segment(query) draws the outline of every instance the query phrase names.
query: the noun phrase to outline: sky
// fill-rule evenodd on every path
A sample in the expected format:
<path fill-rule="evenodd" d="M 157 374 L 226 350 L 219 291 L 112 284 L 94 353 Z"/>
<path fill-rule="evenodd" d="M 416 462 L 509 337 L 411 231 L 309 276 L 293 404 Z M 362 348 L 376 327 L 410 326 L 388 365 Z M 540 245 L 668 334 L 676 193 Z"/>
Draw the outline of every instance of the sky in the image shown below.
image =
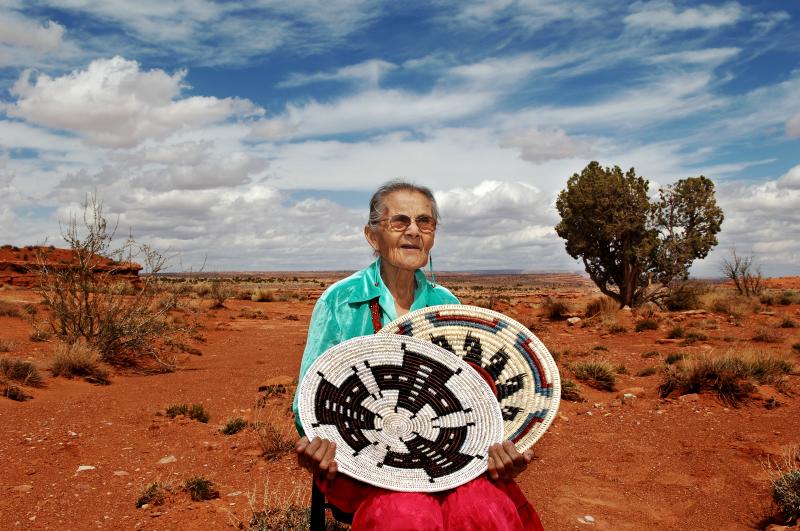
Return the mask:
<path fill-rule="evenodd" d="M 765 275 L 799 275 L 800 267 L 800 2 L 709 2 L 585 0 L 443 0 L 388 2 L 360 0 L 172 0 L 0 0 L 0 243 L 64 245 L 59 232 L 89 194 L 96 194 L 121 236 L 129 235 L 164 252 L 172 270 L 356 270 L 372 261 L 363 233 L 371 193 L 384 182 L 400 177 L 433 189 L 443 216 L 432 255 L 437 270 L 516 269 L 531 271 L 582 271 L 582 264 L 568 256 L 553 227 L 560 220 L 553 204 L 569 178 L 595 159 L 605 166 L 632 167 L 650 182 L 650 193 L 683 178 L 704 175 L 716 183 L 716 197 L 725 214 L 717 248 L 692 267 L 694 277 L 720 277 L 720 264 L 732 251 L 752 256 Z"/>

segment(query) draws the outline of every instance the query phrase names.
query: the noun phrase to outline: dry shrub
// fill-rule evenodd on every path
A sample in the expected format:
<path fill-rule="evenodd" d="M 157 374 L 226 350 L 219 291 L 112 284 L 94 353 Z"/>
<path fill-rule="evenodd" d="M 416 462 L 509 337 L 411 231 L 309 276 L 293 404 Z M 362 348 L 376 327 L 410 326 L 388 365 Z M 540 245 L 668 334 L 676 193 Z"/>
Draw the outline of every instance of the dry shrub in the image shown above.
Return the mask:
<path fill-rule="evenodd" d="M 576 382 L 570 379 L 561 379 L 561 390 L 560 395 L 561 399 L 576 402 L 586 402 L 585 398 L 581 395 L 579 386 Z"/>
<path fill-rule="evenodd" d="M 33 363 L 17 358 L 0 358 L 0 378 L 4 380 L 8 380 L 16 382 L 22 385 L 34 387 L 39 387 L 43 385 L 43 379 L 37 368 Z"/>
<path fill-rule="evenodd" d="M 615 319 L 609 320 L 603 320 L 603 325 L 610 334 L 616 334 L 623 333 L 627 332 L 627 328 L 622 324 Z"/>
<path fill-rule="evenodd" d="M 54 376 L 62 376 L 66 378 L 71 378 L 75 377 L 82 378 L 88 382 L 98 384 L 110 384 L 109 374 L 101 365 L 101 356 L 96 349 L 83 343 L 78 342 L 71 344 L 61 343 L 56 347 L 56 351 L 51 364 L 51 371 Z"/>
<path fill-rule="evenodd" d="M 248 319 L 270 319 L 262 310 L 257 308 L 255 309 L 246 306 L 241 308 L 238 317 Z"/>
<path fill-rule="evenodd" d="M 212 303 L 210 308 L 215 309 L 225 308 L 224 304 L 227 299 L 233 296 L 233 289 L 224 280 L 213 280 L 210 285 L 210 290 L 208 295 Z"/>
<path fill-rule="evenodd" d="M 589 302 L 586 307 L 584 312 L 586 317 L 590 317 L 599 316 L 603 320 L 615 318 L 617 310 L 619 310 L 619 304 L 608 296 L 601 296 Z"/>
<path fill-rule="evenodd" d="M 641 332 L 647 330 L 658 330 L 658 322 L 654 319 L 650 318 L 646 318 L 637 322 L 635 326 L 635 332 Z"/>
<path fill-rule="evenodd" d="M 237 433 L 247 427 L 248 423 L 243 417 L 239 417 L 227 419 L 226 423 L 220 431 L 226 435 L 233 435 Z"/>
<path fill-rule="evenodd" d="M 22 313 L 18 304 L 8 302 L 4 300 L 0 300 L 0 317 L 15 317 L 19 318 L 23 317 Z"/>
<path fill-rule="evenodd" d="M 542 306 L 543 314 L 551 320 L 564 320 L 570 315 L 571 310 L 568 304 L 562 300 L 552 298 L 547 296 Z"/>
<path fill-rule="evenodd" d="M 255 435 L 264 457 L 269 460 L 275 460 L 292 451 L 298 437 L 293 423 L 289 414 L 282 408 L 269 405 L 266 400 L 259 400 L 253 411 L 252 431 Z"/>
<path fill-rule="evenodd" d="M 193 501 L 205 501 L 217 498 L 219 498 L 219 491 L 216 487 L 213 482 L 202 476 L 195 476 L 186 480 L 183 486 L 184 490 L 188 492 Z"/>
<path fill-rule="evenodd" d="M 772 488 L 772 498 L 782 517 L 786 519 L 786 523 L 790 525 L 800 519 L 800 445 L 795 445 L 786 449 L 778 459 L 769 459 L 761 463 L 769 477 Z"/>
<path fill-rule="evenodd" d="M 741 352 L 729 352 L 721 355 L 711 354 L 703 354 L 681 364 L 665 368 L 662 382 L 659 388 L 662 399 L 675 393 L 681 394 L 696 393 L 707 391 L 715 392 L 724 403 L 736 407 L 746 400 L 754 389 L 754 383 L 776 385 L 779 389 L 785 386 L 785 375 L 793 372 L 793 364 L 786 359 L 772 354 L 753 351 Z"/>
<path fill-rule="evenodd" d="M 269 289 L 257 288 L 252 294 L 250 298 L 251 302 L 272 302 L 277 300 L 277 295 L 274 289 Z"/>
<path fill-rule="evenodd" d="M 699 309 L 701 306 L 701 295 L 708 292 L 708 287 L 702 283 L 691 281 L 685 281 L 670 287 L 663 301 L 664 306 L 671 311 L 682 311 Z"/>
<path fill-rule="evenodd" d="M 586 382 L 590 386 L 600 390 L 613 391 L 616 383 L 616 367 L 609 362 L 604 360 L 587 360 L 589 361 L 580 362 L 573 364 L 569 367 L 576 379 Z"/>
<path fill-rule="evenodd" d="M 17 346 L 16 342 L 8 340 L 2 339 L 0 339 L 0 352 L 9 352 L 15 349 Z"/>
<path fill-rule="evenodd" d="M 136 501 L 136 507 L 140 508 L 145 505 L 152 505 L 150 506 L 162 505 L 166 500 L 166 495 L 170 492 L 170 488 L 160 481 L 151 483 L 143 488 Z"/>
<path fill-rule="evenodd" d="M 718 313 L 728 315 L 736 319 L 740 319 L 756 311 L 758 307 L 758 303 L 756 299 L 735 294 L 721 292 L 719 290 L 709 292 L 701 297 L 703 307 L 708 310 Z"/>
<path fill-rule="evenodd" d="M 307 490 L 296 485 L 290 489 L 284 488 L 274 488 L 270 493 L 269 484 L 265 483 L 260 504 L 255 491 L 248 493 L 248 513 L 243 520 L 229 513 L 231 523 L 235 528 L 251 531 L 293 530 L 310 529 L 310 503 Z M 337 531 L 350 528 L 342 526 L 333 520 L 327 520 L 325 529 L 329 531 Z"/>
<path fill-rule="evenodd" d="M 782 341 L 781 336 L 771 329 L 766 327 L 762 327 L 757 330 L 752 338 L 752 340 L 756 342 L 771 343 L 778 343 Z"/>
<path fill-rule="evenodd" d="M 75 262 L 69 267 L 52 267 L 43 255 L 37 258 L 39 274 L 39 291 L 51 313 L 47 324 L 54 335 L 71 344 L 83 340 L 98 350 L 103 360 L 109 363 L 127 365 L 136 364 L 144 358 L 154 360 L 165 368 L 173 368 L 172 362 L 160 355 L 159 341 L 174 332 L 166 321 L 167 313 L 177 305 L 177 297 L 168 290 L 156 274 L 164 268 L 165 258 L 147 245 L 138 244 L 130 237 L 118 248 L 112 247 L 115 231 L 104 218 L 102 203 L 89 196 L 84 204 L 82 224 L 74 215 L 61 233 L 72 252 Z M 128 268 L 133 261 L 143 262 L 145 275 L 140 277 L 136 285 L 122 293 L 119 287 L 119 272 Z"/>
<path fill-rule="evenodd" d="M 642 377 L 646 377 L 651 376 L 657 373 L 658 372 L 656 367 L 651 366 L 643 369 L 638 372 L 636 376 Z"/>
<path fill-rule="evenodd" d="M 203 423 L 207 423 L 211 417 L 202 404 L 193 404 L 190 406 L 186 404 L 174 404 L 169 406 L 168 406 L 165 412 L 165 416 L 172 418 L 179 416 L 184 416 Z"/>
<path fill-rule="evenodd" d="M 794 328 L 797 326 L 796 322 L 789 317 L 788 316 L 784 316 L 778 326 L 778 327 L 783 328 Z"/>

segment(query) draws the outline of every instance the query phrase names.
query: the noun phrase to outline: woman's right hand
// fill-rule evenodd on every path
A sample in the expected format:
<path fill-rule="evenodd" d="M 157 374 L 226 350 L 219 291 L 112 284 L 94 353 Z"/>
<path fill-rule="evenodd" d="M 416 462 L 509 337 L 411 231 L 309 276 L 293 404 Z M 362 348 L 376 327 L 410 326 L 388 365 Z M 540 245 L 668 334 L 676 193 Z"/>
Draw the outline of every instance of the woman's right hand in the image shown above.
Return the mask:
<path fill-rule="evenodd" d="M 316 437 L 310 441 L 304 436 L 296 443 L 295 448 L 299 465 L 308 470 L 316 477 L 321 477 L 331 481 L 337 472 L 338 468 L 335 460 L 335 453 L 336 447 L 335 443 L 329 440 Z"/>

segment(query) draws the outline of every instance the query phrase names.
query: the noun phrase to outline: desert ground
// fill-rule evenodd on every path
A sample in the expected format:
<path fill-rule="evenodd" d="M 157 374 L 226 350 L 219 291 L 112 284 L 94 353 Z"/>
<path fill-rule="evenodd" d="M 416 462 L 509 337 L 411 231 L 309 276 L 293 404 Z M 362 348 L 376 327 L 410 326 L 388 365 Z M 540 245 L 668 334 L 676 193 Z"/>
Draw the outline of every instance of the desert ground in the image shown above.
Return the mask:
<path fill-rule="evenodd" d="M 686 311 L 623 309 L 587 317 L 585 309 L 600 293 L 580 274 L 498 275 L 442 274 L 437 278 L 464 302 L 493 308 L 527 325 L 556 356 L 563 379 L 575 380 L 581 398 L 562 401 L 556 421 L 534 447 L 536 459 L 517 480 L 538 511 L 546 529 L 642 530 L 647 529 L 718 530 L 763 529 L 783 523 L 771 497 L 770 468 L 800 442 L 800 334 L 793 324 L 800 321 L 800 278 L 769 279 L 766 294 L 735 307 L 707 301 L 701 309 Z M 41 387 L 21 386 L 28 399 L 20 402 L 0 397 L 0 527 L 7 529 L 249 529 L 255 515 L 278 515 L 309 505 L 310 480 L 284 442 L 295 439 L 290 403 L 313 304 L 324 288 L 347 273 L 262 273 L 259 286 L 272 289 L 272 301 L 256 302 L 233 292 L 216 310 L 202 290 L 186 291 L 174 319 L 191 324 L 193 332 L 182 350 L 174 353 L 175 371 L 111 368 L 110 385 L 96 385 L 77 378 L 52 377 L 49 368 L 58 340 L 32 337 L 35 323 L 47 313 L 35 288 L 0 287 L 3 307 L 39 308 L 0 315 L 1 356 L 35 363 L 44 379 Z M 777 356 L 795 365 L 776 385 L 757 385 L 737 408 L 710 391 L 660 397 L 659 386 L 670 368 L 708 353 L 746 352 Z M 616 368 L 614 390 L 597 389 L 574 376 L 573 367 L 590 360 L 608 361 Z M 182 485 L 198 475 L 213 482 L 220 496 L 194 502 Z M 183 415 L 166 416 L 168 406 L 199 403 L 210 416 L 207 424 Z M 146 488 L 156 483 L 165 486 L 163 503 L 137 503 Z M 230 436 L 220 431 L 229 419 L 243 417 L 250 426 Z M 704 297 L 731 297 L 732 287 L 715 282 Z M 656 328 L 636 331 L 637 322 L 653 320 Z M 209 280 L 191 277 L 180 280 L 198 287 Z M 565 303 L 558 315 L 550 311 L 555 301 Z M 251 426 L 270 426 L 270 438 Z M 219 279 L 249 276 L 228 274 Z"/>

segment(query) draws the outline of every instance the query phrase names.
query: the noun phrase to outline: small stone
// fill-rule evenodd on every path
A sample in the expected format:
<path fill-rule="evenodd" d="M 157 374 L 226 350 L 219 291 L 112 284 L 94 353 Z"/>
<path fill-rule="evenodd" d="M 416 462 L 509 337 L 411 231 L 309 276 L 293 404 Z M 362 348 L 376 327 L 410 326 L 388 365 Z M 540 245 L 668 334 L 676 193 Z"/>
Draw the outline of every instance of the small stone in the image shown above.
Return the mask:
<path fill-rule="evenodd" d="M 145 509 L 149 508 L 149 504 L 146 503 L 140 506 L 141 509 Z"/>
<path fill-rule="evenodd" d="M 580 323 L 581 322 L 581 318 L 577 317 L 571 317 L 566 320 L 566 321 L 569 326 L 574 326 Z"/>
<path fill-rule="evenodd" d="M 622 401 L 618 399 L 613 399 L 615 400 L 610 401 L 609 406 L 612 407 L 619 407 L 622 405 Z"/>
<path fill-rule="evenodd" d="M 698 402 L 699 400 L 699 395 L 696 393 L 691 393 L 680 396 L 679 399 L 680 400 L 684 402 Z"/>
<path fill-rule="evenodd" d="M 589 523 L 594 523 L 595 519 L 590 515 L 584 515 L 583 517 L 584 521 L 588 522 Z"/>
<path fill-rule="evenodd" d="M 72 431 L 68 431 L 68 435 L 72 437 L 76 437 L 79 435 L 76 432 Z"/>
<path fill-rule="evenodd" d="M 631 307 L 627 305 L 626 305 L 621 308 L 621 311 L 630 312 L 632 311 Z"/>
<path fill-rule="evenodd" d="M 787 526 L 774 524 L 770 524 L 772 525 L 767 526 L 765 531 L 788 531 L 791 529 Z"/>
<path fill-rule="evenodd" d="M 166 464 L 173 463 L 177 461 L 177 459 L 174 455 L 170 455 L 160 459 L 157 464 Z"/>
<path fill-rule="evenodd" d="M 569 422 L 569 418 L 565 415 L 563 413 L 559 413 L 558 416 L 559 419 L 564 422 Z"/>
<path fill-rule="evenodd" d="M 115 476 L 128 476 L 129 474 L 128 472 L 121 470 L 116 470 L 118 471 L 114 471 L 113 474 Z"/>
<path fill-rule="evenodd" d="M 28 484 L 23 484 L 12 487 L 11 489 L 13 492 L 26 493 L 30 492 L 32 490 L 33 486 Z"/>
<path fill-rule="evenodd" d="M 87 465 L 80 465 L 77 469 L 76 473 L 78 473 L 84 471 L 95 470 L 96 468 L 95 466 Z"/>
<path fill-rule="evenodd" d="M 629 394 L 634 395 L 633 398 L 641 397 L 645 395 L 645 389 L 642 387 L 630 387 L 622 390 L 617 396 L 619 398 L 628 398 L 627 395 Z"/>
<path fill-rule="evenodd" d="M 242 493 L 242 491 L 235 491 L 228 494 L 226 495 L 230 497 L 240 496 Z"/>
<path fill-rule="evenodd" d="M 630 400 L 638 398 L 636 397 L 638 396 L 632 393 L 624 393 L 623 395 L 623 399 L 626 400 Z"/>
<path fill-rule="evenodd" d="M 603 409 L 604 405 L 602 402 L 597 402 L 599 403 L 594 403 L 593 407 L 599 409 Z"/>
<path fill-rule="evenodd" d="M 593 416 L 593 413 L 591 411 L 587 411 L 586 414 L 588 416 Z"/>

